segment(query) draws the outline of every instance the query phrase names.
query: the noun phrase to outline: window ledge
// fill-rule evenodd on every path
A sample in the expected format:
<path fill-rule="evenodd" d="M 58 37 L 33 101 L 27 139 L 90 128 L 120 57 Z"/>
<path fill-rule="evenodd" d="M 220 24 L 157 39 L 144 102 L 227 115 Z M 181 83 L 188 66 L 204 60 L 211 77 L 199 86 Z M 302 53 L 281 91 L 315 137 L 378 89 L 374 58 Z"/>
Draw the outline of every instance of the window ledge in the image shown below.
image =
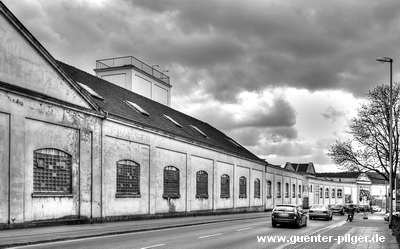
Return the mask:
<path fill-rule="evenodd" d="M 262 197 L 258 196 L 254 196 L 254 198 L 259 198 L 260 199 Z"/>
<path fill-rule="evenodd" d="M 208 199 L 208 194 L 199 194 L 201 195 L 196 195 L 196 198 L 201 198 Z"/>
<path fill-rule="evenodd" d="M 177 194 L 163 194 L 163 198 L 180 198 L 180 194 L 176 193 Z"/>
<path fill-rule="evenodd" d="M 133 194 L 126 193 L 122 194 L 123 193 L 118 193 L 114 196 L 117 198 L 141 198 L 141 194 L 139 193 L 135 194 L 131 193 Z"/>
<path fill-rule="evenodd" d="M 49 192 L 45 192 L 43 193 L 32 193 L 32 197 L 34 198 L 51 197 L 49 198 L 54 197 L 61 197 L 72 198 L 74 195 L 71 193 L 55 193 Z"/>
<path fill-rule="evenodd" d="M 270 195 L 269 194 L 266 198 L 270 199 L 271 198 L 273 197 Z"/>
<path fill-rule="evenodd" d="M 220 198 L 230 198 L 230 195 L 221 195 Z"/>
<path fill-rule="evenodd" d="M 239 198 L 247 198 L 247 195 L 242 195 L 244 194 L 240 195 L 239 194 Z"/>

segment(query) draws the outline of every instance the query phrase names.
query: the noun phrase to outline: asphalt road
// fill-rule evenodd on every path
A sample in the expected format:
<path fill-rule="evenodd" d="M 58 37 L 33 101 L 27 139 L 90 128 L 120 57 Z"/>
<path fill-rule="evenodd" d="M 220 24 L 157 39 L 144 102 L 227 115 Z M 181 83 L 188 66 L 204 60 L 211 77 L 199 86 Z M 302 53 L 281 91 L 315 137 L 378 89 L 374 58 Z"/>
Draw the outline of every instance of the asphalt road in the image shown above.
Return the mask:
<path fill-rule="evenodd" d="M 286 240 L 289 236 L 294 236 L 309 235 L 328 228 L 337 226 L 345 220 L 347 216 L 335 215 L 332 221 L 318 220 L 308 220 L 308 227 L 297 228 L 286 226 L 282 227 L 272 228 L 270 217 L 266 218 L 251 219 L 216 223 L 166 229 L 125 234 L 98 237 L 33 245 L 17 248 L 86 248 L 90 249 L 105 248 L 154 248 L 158 249 L 171 248 L 237 248 L 282 248 L 286 245 L 288 245 L 287 241 L 283 242 L 263 242 L 261 238 L 269 239 L 265 237 L 274 238 L 273 236 L 286 236 Z M 275 237 L 276 241 L 279 238 Z"/>

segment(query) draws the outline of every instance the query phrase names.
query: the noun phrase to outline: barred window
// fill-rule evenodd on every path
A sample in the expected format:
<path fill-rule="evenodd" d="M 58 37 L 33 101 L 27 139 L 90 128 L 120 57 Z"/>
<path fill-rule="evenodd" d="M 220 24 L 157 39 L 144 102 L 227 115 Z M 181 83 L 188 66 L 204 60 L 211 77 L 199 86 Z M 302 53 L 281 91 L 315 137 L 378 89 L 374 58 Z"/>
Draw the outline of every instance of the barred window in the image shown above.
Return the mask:
<path fill-rule="evenodd" d="M 45 148 L 43 149 L 35 150 L 33 153 L 33 192 L 32 196 L 39 195 L 72 195 L 72 156 L 60 150 L 51 148 Z"/>
<path fill-rule="evenodd" d="M 246 177 L 243 176 L 239 178 L 239 198 L 247 198 L 247 184 Z"/>
<path fill-rule="evenodd" d="M 325 198 L 329 198 L 329 190 L 327 187 L 325 190 Z"/>
<path fill-rule="evenodd" d="M 295 198 L 296 186 L 294 183 L 292 186 L 292 198 Z"/>
<path fill-rule="evenodd" d="M 224 174 L 222 175 L 221 176 L 221 198 L 230 198 L 230 177 L 228 175 Z"/>
<path fill-rule="evenodd" d="M 277 198 L 281 198 L 281 189 L 282 191 L 281 186 L 281 182 L 277 182 Z"/>
<path fill-rule="evenodd" d="M 333 187 L 332 192 L 332 198 L 335 198 L 336 195 L 335 190 Z"/>
<path fill-rule="evenodd" d="M 166 198 L 180 198 L 180 188 L 179 186 L 180 182 L 179 169 L 173 166 L 168 166 L 164 168 L 164 190 L 163 197 Z"/>
<path fill-rule="evenodd" d="M 202 170 L 196 173 L 196 198 L 208 198 L 208 173 Z"/>
<path fill-rule="evenodd" d="M 267 198 L 272 198 L 272 185 L 271 181 L 267 181 Z"/>
<path fill-rule="evenodd" d="M 254 181 L 254 198 L 260 198 L 260 181 L 257 177 Z"/>
<path fill-rule="evenodd" d="M 289 198 L 289 185 L 287 182 L 285 185 L 285 198 Z"/>
<path fill-rule="evenodd" d="M 338 198 L 342 198 L 342 189 L 338 189 L 337 192 L 337 196 Z"/>
<path fill-rule="evenodd" d="M 116 197 L 140 197 L 140 165 L 133 161 L 129 160 L 122 160 L 117 162 L 117 178 Z"/>

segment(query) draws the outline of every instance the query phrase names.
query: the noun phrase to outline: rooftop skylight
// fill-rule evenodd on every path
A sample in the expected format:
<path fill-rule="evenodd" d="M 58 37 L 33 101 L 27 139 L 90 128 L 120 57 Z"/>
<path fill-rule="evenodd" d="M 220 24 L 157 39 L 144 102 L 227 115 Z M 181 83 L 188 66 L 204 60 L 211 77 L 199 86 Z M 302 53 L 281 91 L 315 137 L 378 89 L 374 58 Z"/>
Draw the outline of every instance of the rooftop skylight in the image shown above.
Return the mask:
<path fill-rule="evenodd" d="M 177 126 L 181 128 L 182 128 L 182 125 L 180 124 L 172 118 L 169 116 L 164 114 L 162 115 Z"/>
<path fill-rule="evenodd" d="M 208 139 L 207 135 L 198 128 L 196 126 L 192 125 L 190 125 L 193 129 L 203 136 Z"/>
<path fill-rule="evenodd" d="M 137 104 L 127 100 L 123 101 L 129 106 L 135 110 L 136 111 L 144 115 L 149 116 L 151 115 L 145 110 Z"/>
<path fill-rule="evenodd" d="M 224 138 L 227 140 L 231 143 L 237 147 L 240 147 L 238 148 L 243 147 L 241 145 L 232 139 L 230 138 Z"/>
<path fill-rule="evenodd" d="M 96 92 L 93 89 L 86 85 L 82 83 L 78 82 L 77 83 L 90 94 L 95 97 L 100 98 L 98 99 L 104 100 L 104 98 Z"/>

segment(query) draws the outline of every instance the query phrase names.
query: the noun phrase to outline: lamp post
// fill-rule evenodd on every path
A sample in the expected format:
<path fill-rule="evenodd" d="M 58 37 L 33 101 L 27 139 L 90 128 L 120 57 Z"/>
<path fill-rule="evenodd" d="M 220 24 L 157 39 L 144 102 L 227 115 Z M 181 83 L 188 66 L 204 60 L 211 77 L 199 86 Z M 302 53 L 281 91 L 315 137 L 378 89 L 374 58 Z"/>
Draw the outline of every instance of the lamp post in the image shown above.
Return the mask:
<path fill-rule="evenodd" d="M 389 219 L 389 228 L 393 227 L 392 226 L 393 201 L 393 195 L 394 197 L 393 188 L 393 164 L 392 166 L 393 158 L 392 152 L 393 132 L 393 122 L 392 113 L 393 105 L 392 100 L 393 102 L 392 95 L 392 67 L 393 59 L 388 57 L 380 57 L 376 59 L 378 62 L 385 63 L 390 63 L 390 84 L 389 105 L 389 109 L 390 107 L 389 114 L 389 165 L 390 169 L 389 170 Z"/>

